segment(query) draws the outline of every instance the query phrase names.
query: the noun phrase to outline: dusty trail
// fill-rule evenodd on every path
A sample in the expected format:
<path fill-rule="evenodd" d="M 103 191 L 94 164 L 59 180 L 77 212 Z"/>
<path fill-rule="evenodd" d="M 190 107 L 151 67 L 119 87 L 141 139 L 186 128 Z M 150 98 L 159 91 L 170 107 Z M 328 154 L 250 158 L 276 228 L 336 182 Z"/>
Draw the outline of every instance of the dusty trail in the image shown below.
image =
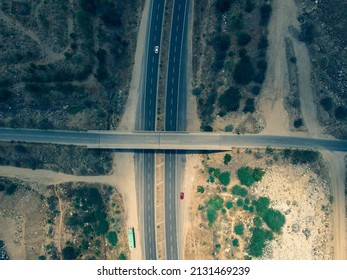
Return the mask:
<path fill-rule="evenodd" d="M 334 201 L 333 206 L 334 218 L 333 222 L 334 226 L 334 258 L 338 260 L 346 260 L 347 258 L 346 236 L 347 236 L 346 222 L 345 209 L 345 180 L 346 176 L 345 161 L 344 159 L 346 155 L 344 153 L 330 152 L 325 151 L 321 153 L 327 162 L 329 167 L 329 171 L 331 175 L 332 193 L 333 193 Z"/>
<path fill-rule="evenodd" d="M 266 120 L 266 127 L 260 134 L 293 135 L 301 135 L 305 132 L 296 132 L 290 131 L 288 115 L 283 106 L 284 99 L 287 95 L 289 91 L 288 74 L 284 41 L 286 37 L 290 37 L 293 43 L 295 53 L 297 60 L 298 78 L 301 106 L 302 114 L 310 136 L 324 138 L 328 136 L 323 134 L 323 129 L 320 125 L 318 120 L 314 92 L 311 82 L 311 63 L 307 47 L 303 42 L 298 41 L 290 30 L 299 30 L 299 23 L 297 19 L 299 12 L 294 0 L 284 1 L 275 1 L 271 2 L 273 10 L 269 26 L 269 30 L 268 71 L 260 103 L 260 108 Z M 346 228 L 344 184 L 346 170 L 343 161 L 343 154 L 323 152 L 323 155 L 329 166 L 329 172 L 331 177 L 332 189 L 335 198 L 334 205 L 334 234 L 335 238 L 334 242 L 335 254 L 335 259 L 346 259 Z"/>

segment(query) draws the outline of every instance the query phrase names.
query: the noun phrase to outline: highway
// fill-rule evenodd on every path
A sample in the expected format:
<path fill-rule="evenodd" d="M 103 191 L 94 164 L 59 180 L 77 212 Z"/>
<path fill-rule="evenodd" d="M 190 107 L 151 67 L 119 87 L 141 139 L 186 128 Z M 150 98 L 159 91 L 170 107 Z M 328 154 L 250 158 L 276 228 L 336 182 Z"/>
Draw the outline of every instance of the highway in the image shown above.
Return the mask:
<path fill-rule="evenodd" d="M 186 80 L 187 58 L 186 60 L 188 50 L 187 45 L 187 22 L 188 0 L 175 0 L 173 6 L 171 28 L 169 50 L 166 92 L 165 119 L 165 131 L 185 130 L 186 122 L 185 118 L 186 112 L 187 85 Z M 178 191 L 177 184 L 180 180 L 181 173 L 179 171 L 177 154 L 176 150 L 167 150 L 165 153 L 165 168 L 164 172 L 165 176 L 165 232 L 166 254 L 166 259 L 171 260 L 178 259 L 177 240 L 177 205 Z"/>
<path fill-rule="evenodd" d="M 49 143 L 71 145 L 84 146 L 95 149 L 130 150 L 176 150 L 199 151 L 226 151 L 236 147 L 251 148 L 264 148 L 268 147 L 284 149 L 283 148 L 323 150 L 338 151 L 347 152 L 347 140 L 340 140 L 300 137 L 244 134 L 240 135 L 225 133 L 197 132 L 199 133 L 182 132 L 149 132 L 145 131 L 141 132 L 117 131 L 90 131 L 86 132 L 43 130 L 20 129 L 0 128 L 0 141 L 19 141 L 33 143 Z"/>
<path fill-rule="evenodd" d="M 154 131 L 156 127 L 157 92 L 160 47 L 165 0 L 152 0 L 151 6 L 149 30 L 147 30 L 147 37 L 148 39 L 146 48 L 147 52 L 147 57 L 145 65 L 146 68 L 145 73 L 144 86 L 145 90 L 142 94 L 142 100 L 139 112 L 139 124 L 137 129 L 148 131 Z M 155 217 L 155 192 L 155 150 L 148 150 L 143 153 L 137 154 L 135 158 L 136 162 L 135 167 L 142 172 L 137 172 L 138 176 L 138 183 L 143 201 L 143 226 L 145 259 L 149 260 L 153 260 L 157 259 L 156 246 Z M 159 46 L 159 51 L 155 52 L 155 46 Z"/>

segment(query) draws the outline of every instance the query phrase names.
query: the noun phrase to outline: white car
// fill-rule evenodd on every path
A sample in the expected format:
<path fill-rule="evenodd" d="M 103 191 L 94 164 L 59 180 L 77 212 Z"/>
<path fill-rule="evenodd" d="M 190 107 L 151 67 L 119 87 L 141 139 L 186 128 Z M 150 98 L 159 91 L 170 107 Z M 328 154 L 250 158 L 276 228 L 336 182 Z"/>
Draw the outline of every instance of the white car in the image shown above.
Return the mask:
<path fill-rule="evenodd" d="M 155 46 L 154 49 L 155 54 L 158 54 L 159 52 L 159 46 Z"/>

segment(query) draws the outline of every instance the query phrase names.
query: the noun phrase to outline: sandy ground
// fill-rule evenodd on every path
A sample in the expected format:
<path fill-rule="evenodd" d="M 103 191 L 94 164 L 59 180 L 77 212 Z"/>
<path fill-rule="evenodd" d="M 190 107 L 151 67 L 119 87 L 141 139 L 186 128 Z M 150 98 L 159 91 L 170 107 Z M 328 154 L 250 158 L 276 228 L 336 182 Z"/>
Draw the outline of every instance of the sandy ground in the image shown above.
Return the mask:
<path fill-rule="evenodd" d="M 333 208 L 334 214 L 333 218 L 334 228 L 334 259 L 345 260 L 347 259 L 347 248 L 346 244 L 347 236 L 346 220 L 345 211 L 345 189 L 346 167 L 345 160 L 346 154 L 342 153 L 335 152 L 331 152 L 323 151 L 322 154 L 328 164 L 330 174 L 333 174 L 332 179 L 333 192 L 334 202 Z"/>
<path fill-rule="evenodd" d="M 266 258 L 277 259 L 291 259 L 314 260 L 333 259 L 333 233 L 332 229 L 333 225 L 331 207 L 328 200 L 330 192 L 327 182 L 323 180 L 307 168 L 300 166 L 284 166 L 284 167 L 273 165 L 267 172 L 261 182 L 254 187 L 254 192 L 260 196 L 268 196 L 272 201 L 270 206 L 285 213 L 286 223 L 283 229 L 283 234 L 277 237 L 269 246 L 269 252 Z M 330 210 L 322 211 L 323 206 L 326 206 Z"/>
<path fill-rule="evenodd" d="M 289 91 L 288 74 L 284 42 L 285 36 L 289 35 L 288 26 L 297 23 L 296 7 L 293 0 L 287 1 L 272 1 L 272 7 L 273 11 L 270 19 L 268 37 L 269 42 L 268 55 L 268 66 L 267 75 L 262 92 L 262 96 L 260 102 L 260 109 L 266 121 L 266 128 L 260 133 L 263 134 L 287 135 L 290 133 L 289 128 L 289 122 L 288 115 L 283 106 L 283 100 Z"/>
<path fill-rule="evenodd" d="M 259 166 L 266 169 L 266 173 L 261 182 L 248 189 L 251 196 L 266 196 L 270 198 L 272 207 L 279 210 L 285 214 L 286 222 L 281 235 L 275 235 L 275 239 L 267 247 L 264 254 L 264 259 L 334 259 L 334 247 L 332 207 L 328 200 L 331 193 L 329 181 L 315 173 L 306 166 L 297 166 L 285 163 L 266 165 L 267 158 L 255 160 L 253 155 L 246 155 L 242 150 L 240 154 L 235 153 L 231 154 L 235 161 L 231 166 L 227 167 L 222 164 L 224 153 L 218 153 L 209 155 L 208 165 L 230 170 L 232 179 L 227 192 L 218 194 L 224 197 L 230 197 L 230 187 L 238 182 L 234 172 L 239 167 L 244 165 Z M 185 248 L 185 259 L 213 259 L 212 253 L 214 249 L 214 237 L 218 237 L 223 249 L 215 258 L 220 259 L 242 259 L 244 255 L 243 251 L 228 247 L 224 240 L 231 237 L 226 225 L 218 221 L 212 231 L 207 226 L 206 218 L 198 212 L 198 205 L 204 205 L 209 198 L 215 194 L 215 186 L 210 184 L 210 188 L 205 188 L 205 193 L 201 195 L 196 192 L 196 185 L 206 185 L 207 173 L 203 172 L 202 155 L 188 155 L 187 167 L 192 171 L 183 183 L 190 188 L 186 188 L 185 203 L 182 211 L 184 224 L 183 233 L 186 243 Z M 249 218 L 246 214 L 242 220 L 245 224 L 249 223 Z M 228 220 L 235 218 L 233 214 Z"/>
<path fill-rule="evenodd" d="M 323 129 L 318 122 L 316 106 L 314 99 L 314 92 L 311 85 L 311 63 L 306 45 L 294 38 L 289 30 L 290 25 L 299 31 L 299 23 L 297 20 L 298 10 L 293 0 L 287 1 L 272 1 L 273 11 L 269 26 L 269 32 L 268 71 L 262 94 L 263 96 L 260 103 L 260 108 L 266 122 L 266 127 L 260 134 L 293 135 L 302 135 L 325 138 L 329 136 L 323 134 Z M 284 42 L 285 37 L 292 37 L 293 44 L 297 59 L 297 63 L 302 114 L 309 133 L 303 132 L 293 132 L 289 130 L 289 122 L 288 115 L 283 106 L 283 101 L 289 90 L 288 77 L 287 79 L 288 72 L 286 62 Z M 345 195 L 340 191 L 344 188 L 344 179 L 345 167 L 341 162 L 337 163 L 336 158 L 327 152 L 325 158 L 330 168 L 330 175 L 332 178 L 333 193 L 340 194 L 341 199 L 335 200 L 334 211 L 335 251 L 335 259 L 347 258 L 345 247 L 346 239 L 344 236 L 346 224 L 341 215 L 345 208 L 345 201 L 341 198 Z"/>

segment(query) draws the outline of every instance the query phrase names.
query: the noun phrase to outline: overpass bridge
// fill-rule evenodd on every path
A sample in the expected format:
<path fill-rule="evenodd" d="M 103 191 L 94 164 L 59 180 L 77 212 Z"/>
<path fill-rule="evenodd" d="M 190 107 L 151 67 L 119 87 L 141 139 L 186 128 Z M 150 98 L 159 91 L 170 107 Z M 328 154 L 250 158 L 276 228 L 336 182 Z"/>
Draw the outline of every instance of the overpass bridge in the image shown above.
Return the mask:
<path fill-rule="evenodd" d="M 33 143 L 46 143 L 85 146 L 88 148 L 97 149 L 130 150 L 177 150 L 200 151 L 216 151 L 229 150 L 235 147 L 262 148 L 269 146 L 273 148 L 290 148 L 341 151 L 347 152 L 347 141 L 340 140 L 283 136 L 246 134 L 238 135 L 229 133 L 201 132 L 168 132 L 130 131 L 88 131 L 84 132 L 72 131 L 43 130 L 25 129 L 18 129 L 0 128 L 0 141 L 17 141 Z"/>

